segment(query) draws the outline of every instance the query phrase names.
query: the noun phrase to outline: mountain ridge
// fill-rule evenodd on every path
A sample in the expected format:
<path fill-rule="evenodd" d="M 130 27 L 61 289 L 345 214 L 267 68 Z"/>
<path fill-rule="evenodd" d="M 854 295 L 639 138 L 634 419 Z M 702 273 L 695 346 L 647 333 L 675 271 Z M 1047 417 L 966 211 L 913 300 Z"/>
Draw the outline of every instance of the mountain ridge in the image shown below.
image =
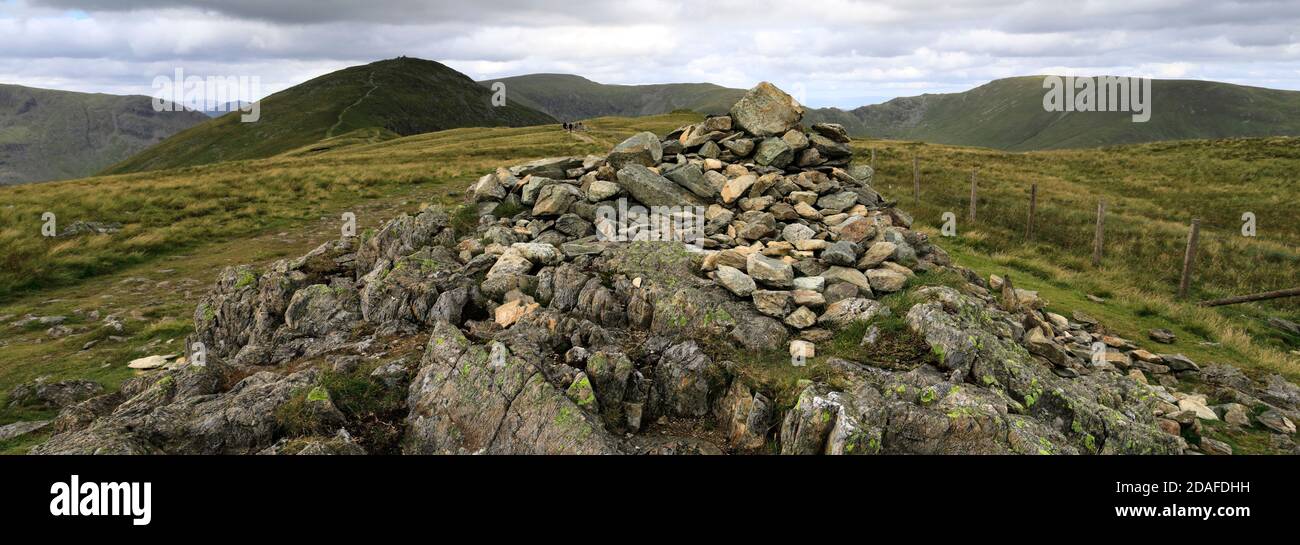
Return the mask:
<path fill-rule="evenodd" d="M 359 129 L 380 128 L 403 136 L 454 128 L 477 126 L 518 126 L 557 123 L 551 116 L 510 100 L 500 108 L 491 104 L 492 91 L 475 84 L 470 78 L 438 62 L 408 57 L 400 57 L 342 69 L 314 78 L 260 100 L 261 120 L 242 124 L 238 115 L 213 118 L 105 170 L 102 174 L 116 174 L 181 167 L 225 161 L 268 157 Z"/>
<path fill-rule="evenodd" d="M 160 112 L 154 111 L 151 97 L 140 95 L 117 95 L 45 89 L 11 84 L 0 84 L 0 185 L 7 185 L 83 177 L 124 159 L 182 130 L 208 119 L 202 113 L 184 110 Z"/>
<path fill-rule="evenodd" d="M 1018 151 L 1087 147 L 1168 140 L 1206 139 L 1255 136 L 1300 136 L 1300 92 L 1198 80 L 1153 80 L 1153 118 L 1145 123 L 1132 123 L 1129 112 L 1101 112 L 1073 115 L 1043 110 L 1042 75 L 997 79 L 963 92 L 898 97 L 882 103 L 851 108 L 807 108 L 805 123 L 840 123 L 854 136 L 907 140 Z M 682 107 L 706 114 L 722 114 L 744 91 L 708 84 L 605 85 L 575 75 L 533 74 L 480 81 L 481 86 L 503 81 L 514 99 L 536 105 L 541 110 L 570 120 L 611 115 L 651 115 Z M 637 90 L 653 91 L 656 101 L 628 95 Z"/>

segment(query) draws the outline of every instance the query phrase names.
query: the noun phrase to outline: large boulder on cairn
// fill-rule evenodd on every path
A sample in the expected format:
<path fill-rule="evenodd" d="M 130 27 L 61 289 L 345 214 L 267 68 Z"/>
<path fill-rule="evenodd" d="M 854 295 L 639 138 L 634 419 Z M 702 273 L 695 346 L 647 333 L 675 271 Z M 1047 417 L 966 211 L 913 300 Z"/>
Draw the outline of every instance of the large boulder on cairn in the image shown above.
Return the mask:
<path fill-rule="evenodd" d="M 657 174 L 646 167 L 639 164 L 630 164 L 618 170 L 617 175 L 619 185 L 636 200 L 647 206 L 673 206 L 698 205 L 703 204 L 696 196 L 681 186 Z"/>
<path fill-rule="evenodd" d="M 730 115 L 734 123 L 740 128 L 756 136 L 777 136 L 782 135 L 798 124 L 804 113 L 803 107 L 791 96 L 770 83 L 761 82 L 745 94 L 730 110 Z"/>
<path fill-rule="evenodd" d="M 635 164 L 652 167 L 659 163 L 662 158 L 663 153 L 660 141 L 656 135 L 650 132 L 641 132 L 625 140 L 613 148 L 607 159 L 610 166 L 616 170 L 620 169 L 629 164 Z"/>

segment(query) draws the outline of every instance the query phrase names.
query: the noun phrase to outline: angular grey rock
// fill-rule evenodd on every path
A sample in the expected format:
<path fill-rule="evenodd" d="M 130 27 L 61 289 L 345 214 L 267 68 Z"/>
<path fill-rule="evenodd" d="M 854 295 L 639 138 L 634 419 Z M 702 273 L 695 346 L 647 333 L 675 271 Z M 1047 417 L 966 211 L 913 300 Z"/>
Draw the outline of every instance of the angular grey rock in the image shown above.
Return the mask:
<path fill-rule="evenodd" d="M 20 421 L 5 425 L 0 427 L 0 442 L 6 441 L 41 430 L 48 426 L 53 421 L 49 420 L 37 420 L 33 421 Z"/>
<path fill-rule="evenodd" d="M 532 214 L 539 217 L 548 216 L 558 216 L 567 212 L 574 203 L 584 199 L 584 196 L 576 186 L 566 183 L 555 183 L 544 186 L 538 193 L 536 202 L 532 209 Z"/>
<path fill-rule="evenodd" d="M 873 292 L 884 293 L 893 293 L 901 290 L 906 286 L 907 278 L 904 274 L 888 269 L 871 269 L 865 272 Z"/>
<path fill-rule="evenodd" d="M 839 212 L 847 209 L 857 204 L 858 194 L 851 191 L 844 191 L 824 196 L 817 200 L 817 205 L 819 208 L 833 210 Z"/>
<path fill-rule="evenodd" d="M 708 414 L 713 402 L 723 394 L 722 389 L 725 385 L 725 376 L 723 370 L 704 354 L 695 341 L 691 340 L 671 346 L 663 354 L 655 368 L 650 406 L 652 416 L 687 417 L 700 417 Z"/>
<path fill-rule="evenodd" d="M 768 351 L 784 347 L 788 336 L 788 332 L 781 322 L 769 317 L 760 315 L 749 319 L 738 320 L 737 324 L 730 334 L 730 338 L 748 350 L 759 351 Z"/>
<path fill-rule="evenodd" d="M 846 143 L 850 142 L 850 138 L 846 130 L 842 125 L 835 123 L 817 123 L 812 125 L 812 130 L 822 136 L 839 143 Z"/>
<path fill-rule="evenodd" d="M 753 139 L 745 138 L 738 138 L 722 142 L 722 146 L 733 153 L 736 157 L 741 158 L 748 157 L 754 149 L 755 145 Z"/>
<path fill-rule="evenodd" d="M 795 277 L 793 284 L 795 290 L 804 290 L 816 292 L 823 292 L 825 288 L 825 278 L 820 276 Z"/>
<path fill-rule="evenodd" d="M 642 132 L 632 136 L 615 146 L 607 158 L 609 165 L 617 171 L 629 165 L 639 165 L 647 167 L 655 166 L 662 160 L 663 154 L 661 144 L 657 136 L 650 132 Z"/>
<path fill-rule="evenodd" d="M 871 283 L 866 275 L 854 268 L 837 266 L 832 266 L 821 274 L 830 285 L 839 282 L 852 284 L 862 293 L 868 296 L 873 295 Z"/>
<path fill-rule="evenodd" d="M 1148 330 L 1149 339 L 1150 338 L 1154 341 L 1165 344 L 1172 344 L 1176 341 L 1176 337 L 1173 332 L 1167 329 L 1159 328 L 1155 329 Z"/>
<path fill-rule="evenodd" d="M 770 400 L 761 393 L 753 392 L 739 380 L 733 380 L 727 393 L 720 402 L 717 413 L 721 428 L 726 434 L 728 441 L 733 447 L 744 450 L 756 450 L 762 448 L 766 442 L 766 436 L 772 423 L 775 408 Z"/>
<path fill-rule="evenodd" d="M 789 242 L 793 243 L 811 239 L 816 233 L 813 229 L 805 225 L 797 223 L 793 223 L 786 226 L 782 231 L 782 239 Z"/>
<path fill-rule="evenodd" d="M 718 194 L 718 190 L 708 181 L 700 167 L 692 163 L 687 163 L 666 171 L 664 177 L 676 183 L 699 197 L 710 200 Z"/>
<path fill-rule="evenodd" d="M 508 170 L 512 175 L 521 178 L 531 175 L 555 179 L 565 179 L 568 170 L 582 165 L 582 158 L 576 157 L 554 157 L 541 159 L 512 167 Z"/>
<path fill-rule="evenodd" d="M 826 264 L 839 266 L 852 267 L 857 260 L 857 254 L 858 248 L 855 243 L 846 241 L 839 241 L 832 244 L 823 250 L 820 257 Z"/>
<path fill-rule="evenodd" d="M 610 454 L 619 452 L 617 446 L 596 417 L 585 411 L 545 378 L 531 358 L 541 356 L 527 350 L 523 343 L 509 346 L 510 357 L 494 363 L 486 346 L 470 342 L 456 327 L 439 321 L 430 337 L 418 373 L 411 382 L 407 402 L 409 409 L 401 450 L 408 454 L 563 454 Z M 517 323 L 511 330 L 516 335 L 528 336 L 533 328 Z"/>
<path fill-rule="evenodd" d="M 717 269 L 716 274 L 717 282 L 737 296 L 746 297 L 753 293 L 756 288 L 755 281 L 749 276 L 740 270 L 724 265 L 720 265 Z"/>
<path fill-rule="evenodd" d="M 754 290 L 752 294 L 754 306 L 760 313 L 780 319 L 785 317 L 793 308 L 793 298 L 791 292 L 787 291 L 769 290 Z"/>
<path fill-rule="evenodd" d="M 1294 435 L 1297 430 L 1295 424 L 1287 417 L 1275 409 L 1268 409 L 1256 417 L 1257 422 L 1263 426 L 1277 433 L 1288 435 Z"/>
<path fill-rule="evenodd" d="M 852 152 L 850 148 L 844 143 L 837 142 L 819 134 L 814 134 L 809 137 L 809 144 L 816 149 L 824 157 L 833 159 L 851 156 Z"/>
<path fill-rule="evenodd" d="M 545 187 L 559 182 L 553 179 L 539 176 L 530 176 L 520 189 L 519 196 L 519 202 L 525 205 L 534 205 L 541 190 Z"/>
<path fill-rule="evenodd" d="M 770 166 L 776 168 L 783 168 L 792 162 L 794 158 L 794 151 L 783 139 L 774 137 L 764 139 L 758 146 L 754 154 L 754 162 L 763 166 Z"/>
<path fill-rule="evenodd" d="M 798 124 L 804 113 L 803 107 L 792 97 L 768 82 L 761 82 L 746 93 L 742 99 L 732 106 L 730 113 L 734 125 L 756 136 L 769 136 L 783 134 Z"/>
<path fill-rule="evenodd" d="M 337 289 L 323 284 L 315 284 L 299 290 L 294 294 L 285 311 L 284 319 L 287 327 L 299 333 L 314 337 L 322 337 L 332 332 L 340 332 L 350 329 L 361 317 L 359 296 L 356 291 L 344 288 Z"/>
<path fill-rule="evenodd" d="M 837 301 L 828 305 L 826 311 L 817 319 L 818 323 L 825 326 L 840 327 L 846 327 L 856 321 L 869 322 L 877 316 L 888 316 L 891 311 L 876 300 L 861 298 L 850 298 Z"/>
<path fill-rule="evenodd" d="M 816 313 L 805 306 L 801 306 L 786 317 L 784 323 L 797 329 L 805 329 L 812 326 L 816 323 L 817 317 Z"/>
<path fill-rule="evenodd" d="M 97 382 L 81 379 L 68 380 L 53 382 L 34 381 L 20 384 L 9 390 L 7 398 L 9 407 L 23 407 L 53 409 L 60 409 L 98 395 L 104 391 L 104 387 Z"/>
<path fill-rule="evenodd" d="M 794 272 L 791 266 L 783 261 L 771 258 L 755 253 L 747 257 L 746 271 L 750 277 L 759 282 L 772 287 L 788 289 L 793 287 Z"/>
<path fill-rule="evenodd" d="M 588 186 L 587 193 L 588 201 L 593 203 L 603 201 L 617 196 L 621 192 L 621 187 L 615 183 L 603 180 L 595 180 Z"/>
<path fill-rule="evenodd" d="M 670 206 L 703 205 L 702 201 L 696 196 L 677 184 L 656 174 L 644 166 L 637 164 L 631 164 L 617 171 L 618 184 L 635 199 L 645 206 Z"/>
<path fill-rule="evenodd" d="M 1195 362 L 1182 354 L 1159 354 L 1164 365 L 1168 366 L 1170 370 L 1177 371 L 1186 371 L 1199 372 L 1200 368 Z"/>

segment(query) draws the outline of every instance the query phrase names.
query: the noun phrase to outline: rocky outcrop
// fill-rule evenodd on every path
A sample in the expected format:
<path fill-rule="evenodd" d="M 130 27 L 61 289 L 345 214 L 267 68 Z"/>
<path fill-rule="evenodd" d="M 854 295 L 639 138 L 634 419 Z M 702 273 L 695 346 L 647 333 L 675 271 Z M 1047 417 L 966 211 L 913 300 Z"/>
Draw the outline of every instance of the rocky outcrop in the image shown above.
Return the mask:
<path fill-rule="evenodd" d="M 102 385 L 93 381 L 76 379 L 53 382 L 48 382 L 40 380 L 18 385 L 8 392 L 8 404 L 12 407 L 20 406 L 33 408 L 52 409 L 59 409 L 98 395 L 104 390 Z"/>

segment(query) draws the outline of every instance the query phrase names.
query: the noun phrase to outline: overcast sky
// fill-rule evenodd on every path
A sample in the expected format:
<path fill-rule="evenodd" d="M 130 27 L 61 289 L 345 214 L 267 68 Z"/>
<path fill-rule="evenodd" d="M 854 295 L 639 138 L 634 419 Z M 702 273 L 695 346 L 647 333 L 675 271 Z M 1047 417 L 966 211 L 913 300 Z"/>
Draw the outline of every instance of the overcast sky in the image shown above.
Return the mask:
<path fill-rule="evenodd" d="M 265 95 L 343 67 L 403 55 L 437 60 L 478 79 L 542 72 L 574 73 L 604 83 L 708 82 L 745 88 L 765 79 L 785 88 L 811 106 L 853 107 L 923 92 L 958 92 L 1000 77 L 1036 74 L 1101 74 L 1200 79 L 1300 90 L 1300 0 L 1091 0 L 1065 1 L 803 0 L 587 1 L 243 0 L 0 0 L 0 82 L 90 92 L 153 94 L 152 81 L 181 67 L 188 75 L 257 76 Z"/>

